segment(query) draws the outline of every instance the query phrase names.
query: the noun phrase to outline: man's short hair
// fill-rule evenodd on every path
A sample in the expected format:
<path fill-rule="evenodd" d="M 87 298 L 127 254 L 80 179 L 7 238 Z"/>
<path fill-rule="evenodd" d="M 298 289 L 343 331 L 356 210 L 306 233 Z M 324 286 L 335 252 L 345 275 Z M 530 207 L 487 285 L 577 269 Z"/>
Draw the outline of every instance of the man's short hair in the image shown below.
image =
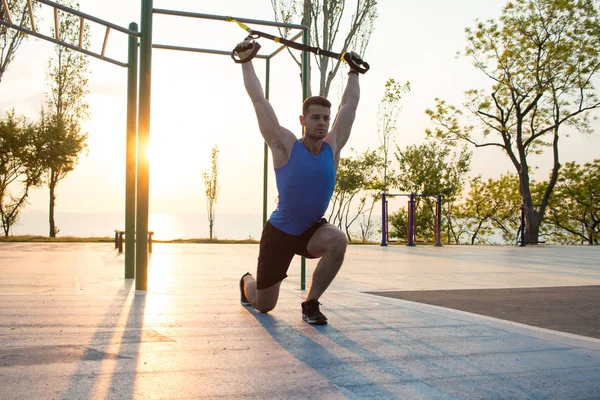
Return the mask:
<path fill-rule="evenodd" d="M 330 109 L 331 108 L 331 104 L 329 100 L 328 101 L 325 97 L 319 96 L 311 96 L 306 99 L 303 104 L 302 109 L 302 113 L 305 117 L 308 112 L 310 106 L 313 105 L 323 106 L 328 108 Z"/>

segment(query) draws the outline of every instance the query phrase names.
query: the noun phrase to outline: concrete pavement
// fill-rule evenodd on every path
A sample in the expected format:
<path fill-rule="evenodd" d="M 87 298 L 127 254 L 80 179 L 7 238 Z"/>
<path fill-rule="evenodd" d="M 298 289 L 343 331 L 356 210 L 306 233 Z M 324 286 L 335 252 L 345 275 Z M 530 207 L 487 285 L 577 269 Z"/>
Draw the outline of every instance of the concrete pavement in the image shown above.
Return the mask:
<path fill-rule="evenodd" d="M 282 288 L 279 306 L 269 314 L 260 314 L 239 304 L 238 278 L 246 271 L 254 272 L 258 245 L 155 244 L 149 271 L 149 291 L 136 293 L 133 281 L 123 279 L 123 258 L 108 244 L 30 243 L 0 243 L 0 399 L 190 399 L 194 398 L 255 399 L 600 399 L 600 340 L 537 328 L 474 314 L 363 293 L 371 291 L 600 285 L 600 247 L 559 247 L 447 246 L 442 248 L 393 246 L 350 246 L 340 274 L 321 300 L 329 325 L 316 327 L 303 323 L 299 309 L 306 292 L 300 291 L 299 260 L 295 259 Z M 307 261 L 308 283 L 315 261 Z"/>

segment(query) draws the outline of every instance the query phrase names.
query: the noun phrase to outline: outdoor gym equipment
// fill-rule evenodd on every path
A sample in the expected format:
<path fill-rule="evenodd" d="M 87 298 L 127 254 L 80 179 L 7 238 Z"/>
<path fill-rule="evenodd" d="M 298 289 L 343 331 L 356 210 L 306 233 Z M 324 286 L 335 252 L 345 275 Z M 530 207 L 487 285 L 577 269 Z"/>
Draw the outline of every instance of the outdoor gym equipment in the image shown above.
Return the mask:
<path fill-rule="evenodd" d="M 136 167 L 140 168 L 140 160 L 136 160 L 137 151 L 136 147 L 138 120 L 140 126 L 149 126 L 149 101 L 147 102 L 148 112 L 143 113 L 140 107 L 139 121 L 137 116 L 138 104 L 138 39 L 143 37 L 142 33 L 138 32 L 138 25 L 132 22 L 127 29 L 82 12 L 48 0 L 27 0 L 31 29 L 12 24 L 11 13 L 6 0 L 2 0 L 4 7 L 4 19 L 0 19 L 0 24 L 27 34 L 93 57 L 128 69 L 127 80 L 127 103 L 126 130 L 127 134 L 126 147 L 126 188 L 125 211 L 126 216 L 125 227 L 128 237 L 134 238 L 136 230 L 136 180 L 137 176 Z M 139 258 L 137 265 L 135 256 L 136 248 L 136 240 L 125 240 L 125 278 L 133 278 L 137 276 L 136 288 L 145 290 L 146 286 L 148 233 L 147 226 L 141 237 L 138 235 L 139 240 L 138 247 L 142 246 L 146 258 Z M 52 7 L 54 11 L 54 24 L 55 38 L 43 34 L 38 31 L 34 17 L 32 1 Z M 106 56 L 106 47 L 111 30 L 123 33 L 129 36 L 128 47 L 128 58 L 127 62 L 116 60 Z M 79 39 L 77 45 L 61 40 L 59 33 L 59 10 L 80 18 Z M 102 49 L 99 53 L 83 48 L 83 36 L 86 20 L 106 27 Z M 144 190 L 140 190 L 138 197 L 143 197 Z M 142 233 L 138 226 L 137 233 Z M 144 181 L 138 180 L 138 185 Z M 149 83 L 148 79 L 145 84 Z"/>
<path fill-rule="evenodd" d="M 382 207 L 382 237 L 381 246 L 387 246 L 389 241 L 388 232 L 388 202 L 387 198 L 392 197 L 404 196 L 409 198 L 408 205 L 407 232 L 407 246 L 416 246 L 415 241 L 415 197 L 436 197 L 436 214 L 434 218 L 434 230 L 435 242 L 434 246 L 438 247 L 442 247 L 441 240 L 441 195 L 417 194 L 412 193 L 408 194 L 395 194 L 381 193 Z"/>
<path fill-rule="evenodd" d="M 287 28 L 301 31 L 288 40 L 288 45 L 301 37 L 305 49 L 302 55 L 302 77 L 303 99 L 308 95 L 308 26 L 225 16 L 153 8 L 153 0 L 141 0 L 141 29 L 139 33 L 137 24 L 132 22 L 127 29 L 49 0 L 27 0 L 32 29 L 23 28 L 13 23 L 6 0 L 2 0 L 5 12 L 0 24 L 53 43 L 120 66 L 128 68 L 127 89 L 127 118 L 125 236 L 136 240 L 125 240 L 125 278 L 135 278 L 135 290 L 148 290 L 148 280 L 149 158 L 137 156 L 146 153 L 150 137 L 152 49 L 176 50 L 225 55 L 230 56 L 232 51 L 195 48 L 156 44 L 152 42 L 154 14 L 245 23 L 267 26 Z M 105 52 L 110 30 L 119 31 L 129 36 L 128 62 L 123 62 L 106 57 Z M 55 38 L 42 34 L 37 30 L 32 7 L 34 1 L 54 8 Z M 80 37 L 78 45 L 62 41 L 59 36 L 59 10 L 80 18 Z M 83 33 L 86 20 L 103 25 L 106 29 L 103 47 L 99 53 L 83 48 Z M 264 146 L 263 222 L 266 222 L 267 203 L 268 149 L 266 142 Z M 265 97 L 269 95 L 270 60 L 285 48 L 285 44 L 270 54 L 256 54 L 256 58 L 266 59 L 266 74 Z M 302 257 L 301 272 L 301 289 L 305 290 L 305 259 Z"/>

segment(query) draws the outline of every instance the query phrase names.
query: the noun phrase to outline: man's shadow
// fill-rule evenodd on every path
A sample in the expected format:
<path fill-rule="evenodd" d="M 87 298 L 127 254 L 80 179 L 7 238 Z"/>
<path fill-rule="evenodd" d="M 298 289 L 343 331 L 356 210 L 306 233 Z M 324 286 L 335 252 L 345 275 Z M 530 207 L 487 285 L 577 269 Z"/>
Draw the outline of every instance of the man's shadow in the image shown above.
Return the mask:
<path fill-rule="evenodd" d="M 355 367 L 357 363 L 350 360 L 346 360 L 334 354 L 329 350 L 286 322 L 269 314 L 261 313 L 249 306 L 248 310 L 279 345 L 299 361 L 319 374 L 345 394 L 351 393 L 360 397 L 365 396 L 375 398 L 397 398 L 396 394 L 390 392 L 379 384 L 373 381 L 371 376 L 364 374 Z M 326 336 L 336 335 L 340 332 L 327 325 L 313 326 L 315 330 Z M 365 352 L 361 346 L 353 342 L 353 347 L 358 347 L 363 350 L 348 348 L 358 354 Z"/>

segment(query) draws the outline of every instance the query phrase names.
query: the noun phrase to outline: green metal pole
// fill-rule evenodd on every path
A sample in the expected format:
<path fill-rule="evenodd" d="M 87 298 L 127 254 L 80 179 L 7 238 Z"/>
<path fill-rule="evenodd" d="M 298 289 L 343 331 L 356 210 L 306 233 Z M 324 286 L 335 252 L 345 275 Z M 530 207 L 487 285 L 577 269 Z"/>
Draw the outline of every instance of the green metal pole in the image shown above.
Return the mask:
<path fill-rule="evenodd" d="M 266 141 L 264 144 L 264 160 L 263 183 L 263 227 L 266 223 L 267 219 L 267 209 L 268 187 L 268 147 Z M 269 99 L 270 83 L 270 58 L 266 58 L 266 75 L 265 92 L 265 96 L 267 100 Z"/>
<path fill-rule="evenodd" d="M 303 102 L 308 96 L 310 81 L 308 64 L 309 62 L 309 53 L 305 50 L 302 55 L 302 78 L 303 98 Z M 303 255 L 301 258 L 301 290 L 306 290 L 306 260 Z M 307 46 L 309 45 L 309 34 L 308 30 L 304 30 L 303 35 L 303 44 Z"/>
<path fill-rule="evenodd" d="M 152 50 L 152 30 L 153 0 L 142 0 L 141 25 L 139 103 L 137 175 L 137 210 L 136 233 L 136 290 L 147 290 L 148 284 L 148 230 L 149 208 L 149 161 L 147 157 L 147 150 L 150 138 L 151 74 Z"/>
<path fill-rule="evenodd" d="M 128 57 L 127 100 L 127 128 L 126 151 L 126 187 L 125 210 L 125 278 L 130 279 L 135 278 L 135 235 L 136 213 L 136 170 L 137 121 L 138 59 L 138 39 L 134 36 L 129 36 Z M 131 23 L 129 29 L 135 31 L 139 30 L 137 23 Z"/>

